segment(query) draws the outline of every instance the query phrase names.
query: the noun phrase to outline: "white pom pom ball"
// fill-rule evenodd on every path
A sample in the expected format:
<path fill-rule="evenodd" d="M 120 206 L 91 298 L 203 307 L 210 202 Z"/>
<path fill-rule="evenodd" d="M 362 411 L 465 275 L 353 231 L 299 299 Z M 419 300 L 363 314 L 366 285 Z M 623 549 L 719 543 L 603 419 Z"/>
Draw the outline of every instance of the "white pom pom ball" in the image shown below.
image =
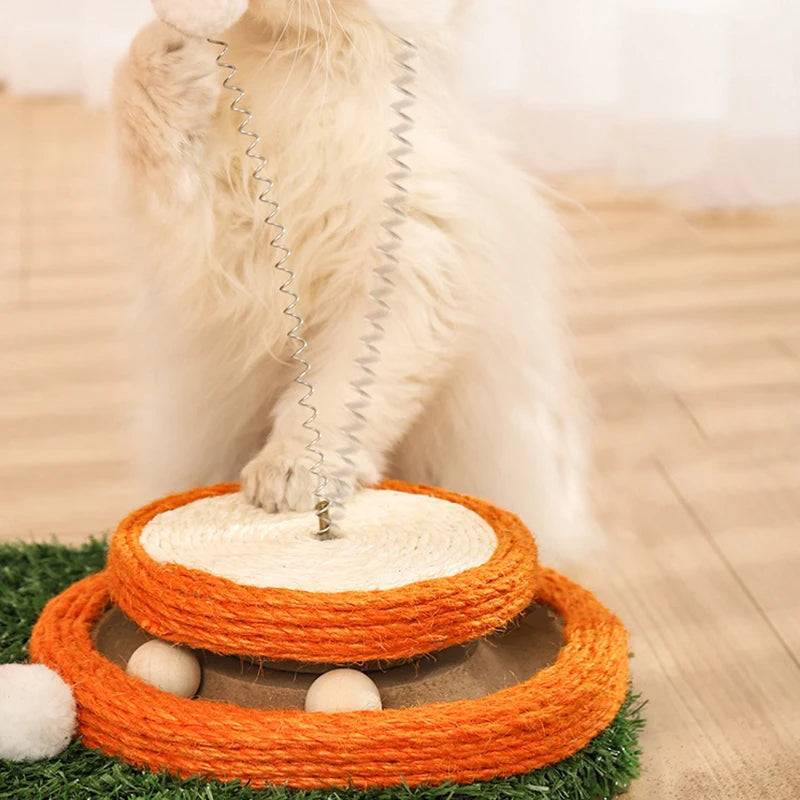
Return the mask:
<path fill-rule="evenodd" d="M 127 673 L 142 680 L 160 690 L 180 697 L 191 698 L 197 693 L 201 682 L 202 674 L 199 662 L 193 653 L 185 649 L 160 640 L 152 640 L 140 646 L 131 656 L 127 665 Z"/>
<path fill-rule="evenodd" d="M 368 676 L 358 671 L 349 669 L 337 669 L 323 674 L 313 682 L 307 693 L 305 701 L 305 710 L 309 712 L 325 712 L 329 713 L 359 711 L 374 711 L 383 709 L 379 688 Z"/>
<path fill-rule="evenodd" d="M 0 664 L 0 759 L 29 762 L 56 756 L 66 748 L 75 734 L 77 727 L 76 703 L 70 688 L 57 673 L 45 666 L 37 664 Z"/>
<path fill-rule="evenodd" d="M 161 20 L 175 27 L 187 35 L 206 38 L 215 36 L 235 24 L 248 8 L 248 0 L 152 0 L 153 7 Z"/>

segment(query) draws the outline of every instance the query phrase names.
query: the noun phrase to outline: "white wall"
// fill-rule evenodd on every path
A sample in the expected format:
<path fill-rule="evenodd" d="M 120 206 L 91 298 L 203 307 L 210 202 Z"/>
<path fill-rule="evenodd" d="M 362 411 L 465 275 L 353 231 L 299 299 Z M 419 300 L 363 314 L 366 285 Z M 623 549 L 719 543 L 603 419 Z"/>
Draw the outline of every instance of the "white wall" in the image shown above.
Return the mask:
<path fill-rule="evenodd" d="M 464 76 L 486 108 L 502 119 L 529 163 L 542 172 L 598 170 L 615 172 L 621 180 L 641 185 L 679 189 L 688 201 L 706 205 L 768 205 L 800 202 L 800 0 L 477 0 L 478 12 L 466 25 Z"/>
<path fill-rule="evenodd" d="M 800 202 L 800 0 L 473 0 L 473 12 L 464 20 L 461 54 L 463 83 L 492 123 L 514 137 L 525 160 L 541 173 L 584 170 L 614 172 L 622 181 L 644 186 L 678 188 L 692 201 L 707 205 L 763 205 Z M 106 100 L 111 69 L 137 28 L 151 16 L 149 0 L 4 0 L 0 35 L 0 76 L 14 93 L 79 93 L 95 104 Z"/>
<path fill-rule="evenodd" d="M 103 102 L 107 97 L 110 77 L 113 66 L 127 47 L 133 32 L 152 16 L 149 0 L 78 0 L 72 3 L 65 0 L 0 0 L 4 7 L 0 32 L 0 78 L 10 91 L 21 94 L 80 94 L 93 103 Z"/>

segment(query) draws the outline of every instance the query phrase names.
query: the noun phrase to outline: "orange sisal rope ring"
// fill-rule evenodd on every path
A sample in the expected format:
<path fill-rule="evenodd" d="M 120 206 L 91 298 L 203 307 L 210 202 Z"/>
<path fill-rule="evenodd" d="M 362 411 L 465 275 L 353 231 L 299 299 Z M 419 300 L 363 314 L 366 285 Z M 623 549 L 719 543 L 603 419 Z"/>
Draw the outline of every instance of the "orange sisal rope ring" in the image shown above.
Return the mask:
<path fill-rule="evenodd" d="M 564 617 L 566 641 L 555 663 L 525 682 L 483 698 L 397 710 L 327 714 L 288 710 L 252 710 L 224 703 L 183 699 L 164 693 L 132 677 L 97 652 L 91 638 L 92 629 L 111 601 L 106 572 L 78 582 L 48 604 L 33 631 L 31 657 L 57 671 L 73 688 L 79 709 L 79 730 L 85 745 L 155 771 L 166 769 L 181 776 L 205 775 L 224 781 L 240 779 L 259 789 L 267 785 L 286 785 L 299 789 L 338 787 L 372 788 L 399 785 L 437 785 L 447 781 L 469 783 L 520 774 L 556 763 L 578 752 L 612 723 L 628 692 L 627 634 L 620 621 L 585 590 L 552 570 L 544 569 L 537 597 Z"/>
<path fill-rule="evenodd" d="M 143 527 L 157 515 L 200 499 L 235 492 L 239 487 L 233 484 L 201 489 L 161 499 L 133 513 L 120 524 L 111 542 L 107 566 L 109 585 L 113 601 L 144 630 L 162 639 L 223 654 L 320 663 L 356 664 L 374 661 L 393 661 L 421 655 L 479 638 L 504 627 L 530 604 L 535 594 L 538 575 L 537 549 L 532 535 L 517 517 L 487 502 L 437 489 L 387 481 L 379 488 L 430 496 L 460 504 L 482 517 L 494 530 L 499 543 L 489 561 L 450 577 L 427 580 L 384 591 L 321 593 L 278 588 L 256 588 L 175 564 L 159 564 L 146 553 L 139 540 Z"/>

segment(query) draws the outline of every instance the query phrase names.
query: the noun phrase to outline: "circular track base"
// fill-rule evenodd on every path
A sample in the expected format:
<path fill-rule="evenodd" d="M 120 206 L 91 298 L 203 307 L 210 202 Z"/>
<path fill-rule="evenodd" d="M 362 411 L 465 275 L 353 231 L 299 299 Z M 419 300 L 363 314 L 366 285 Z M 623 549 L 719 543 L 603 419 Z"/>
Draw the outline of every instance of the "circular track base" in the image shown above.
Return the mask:
<path fill-rule="evenodd" d="M 184 776 L 203 775 L 226 781 L 241 779 L 256 788 L 272 785 L 304 789 L 351 786 L 357 788 L 434 785 L 450 781 L 464 784 L 521 774 L 558 762 L 578 752 L 610 725 L 626 698 L 628 687 L 627 636 L 623 625 L 588 592 L 552 570 L 542 570 L 537 600 L 551 607 L 564 621 L 564 644 L 555 663 L 525 682 L 476 700 L 430 704 L 408 709 L 318 715 L 297 710 L 254 710 L 229 704 L 172 697 L 130 676 L 99 653 L 92 640 L 92 631 L 111 603 L 108 574 L 101 573 L 77 583 L 49 603 L 35 627 L 30 646 L 32 657 L 56 670 L 73 688 L 79 708 L 79 728 L 85 744 L 139 766 Z"/>

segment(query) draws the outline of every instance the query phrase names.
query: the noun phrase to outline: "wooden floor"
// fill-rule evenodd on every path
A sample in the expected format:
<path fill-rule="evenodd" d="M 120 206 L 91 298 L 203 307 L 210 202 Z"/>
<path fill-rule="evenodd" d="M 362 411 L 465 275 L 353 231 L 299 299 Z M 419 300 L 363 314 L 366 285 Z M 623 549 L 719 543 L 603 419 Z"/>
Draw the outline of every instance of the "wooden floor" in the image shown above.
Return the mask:
<path fill-rule="evenodd" d="M 574 575 L 620 613 L 631 629 L 636 685 L 649 699 L 645 773 L 630 796 L 636 800 L 797 800 L 800 796 L 800 312 L 800 212 L 688 218 L 649 197 L 623 196 L 585 185 L 560 187 L 583 205 L 561 204 L 565 222 L 576 238 L 584 263 L 573 271 L 572 324 L 579 364 L 595 401 L 597 458 L 595 489 L 610 548 Z M 0 98 L 0 539 L 57 537 L 70 543 L 108 528 L 144 498 L 134 496 L 129 465 L 130 380 L 117 334 L 130 290 L 113 258 L 105 186 L 109 179 L 104 116 L 68 102 L 23 102 Z"/>

